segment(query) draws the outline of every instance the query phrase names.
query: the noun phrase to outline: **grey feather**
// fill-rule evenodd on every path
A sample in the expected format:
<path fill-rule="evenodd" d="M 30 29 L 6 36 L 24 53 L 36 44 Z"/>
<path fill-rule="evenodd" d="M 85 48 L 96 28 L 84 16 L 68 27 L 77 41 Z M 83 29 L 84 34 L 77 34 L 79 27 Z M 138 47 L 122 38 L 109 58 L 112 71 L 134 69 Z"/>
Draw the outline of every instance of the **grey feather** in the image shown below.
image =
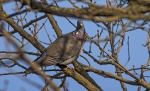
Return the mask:
<path fill-rule="evenodd" d="M 85 31 L 83 23 L 82 19 L 81 21 L 80 19 L 77 23 L 77 27 L 74 31 L 67 34 L 65 34 L 58 38 L 51 44 L 46 48 L 42 55 L 33 62 L 38 63 L 41 67 L 45 66 L 49 66 L 57 64 L 64 65 L 66 65 L 72 62 L 77 59 L 77 58 L 80 54 L 82 52 L 83 46 L 85 42 Z M 27 74 L 32 72 L 32 68 L 30 67 L 24 72 Z"/>

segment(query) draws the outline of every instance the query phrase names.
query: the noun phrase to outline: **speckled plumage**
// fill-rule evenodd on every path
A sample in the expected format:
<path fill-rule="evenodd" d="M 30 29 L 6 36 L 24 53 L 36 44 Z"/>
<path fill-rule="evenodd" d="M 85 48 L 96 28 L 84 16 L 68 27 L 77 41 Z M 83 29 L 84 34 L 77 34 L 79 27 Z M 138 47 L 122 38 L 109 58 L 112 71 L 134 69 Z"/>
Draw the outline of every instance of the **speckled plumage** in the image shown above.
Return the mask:
<path fill-rule="evenodd" d="M 45 66 L 49 66 L 57 64 L 62 65 L 66 65 L 72 62 L 77 59 L 81 52 L 82 52 L 83 46 L 85 42 L 85 31 L 84 27 L 83 22 L 82 20 L 78 20 L 77 25 L 77 29 L 72 32 L 65 34 L 56 39 L 53 43 L 49 45 L 39 58 L 38 57 L 36 61 L 33 61 L 37 63 L 42 67 Z M 27 74 L 33 72 L 31 67 L 30 67 L 24 72 Z"/>

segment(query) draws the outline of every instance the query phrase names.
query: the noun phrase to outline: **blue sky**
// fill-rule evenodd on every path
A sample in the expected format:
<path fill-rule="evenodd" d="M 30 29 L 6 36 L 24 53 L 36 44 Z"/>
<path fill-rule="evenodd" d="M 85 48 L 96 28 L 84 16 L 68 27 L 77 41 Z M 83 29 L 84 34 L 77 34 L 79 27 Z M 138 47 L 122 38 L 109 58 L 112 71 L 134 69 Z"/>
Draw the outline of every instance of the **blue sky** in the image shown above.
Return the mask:
<path fill-rule="evenodd" d="M 147 62 L 148 56 L 147 47 L 142 46 L 142 44 L 146 44 L 147 34 L 147 32 L 141 30 L 137 30 L 135 31 L 134 31 L 126 33 L 125 41 L 124 43 L 124 47 L 122 48 L 120 53 L 119 56 L 120 63 L 124 66 L 127 61 L 128 57 L 127 56 L 127 41 L 128 37 L 130 37 L 130 41 L 129 39 L 130 44 L 130 48 L 131 58 L 129 62 L 126 67 L 128 68 L 132 68 L 133 65 L 135 65 L 135 67 L 139 67 Z M 24 77 L 21 75 L 16 75 L 0 76 L 0 90 L 2 89 L 4 85 L 4 81 L 8 80 L 9 82 L 8 87 L 8 91 L 18 91 L 22 90 L 29 91 L 40 91 L 39 88 L 34 87 L 36 86 L 30 86 L 32 85 L 22 80 L 25 79 L 29 79 L 34 82 L 40 85 L 40 89 L 45 84 L 42 78 L 39 76 L 32 74 L 31 74 L 26 77 Z M 105 78 L 101 76 L 91 73 L 90 72 L 90 76 L 106 91 L 116 91 L 122 91 L 119 81 L 117 81 L 113 79 Z M 55 15 L 55 19 L 56 19 L 58 24 L 62 30 L 63 34 L 73 31 L 75 29 L 64 17 L 56 16 Z M 91 37 L 95 35 L 97 32 L 97 30 L 101 30 L 101 28 L 97 26 L 92 22 L 88 20 L 84 20 L 86 31 Z M 71 78 L 68 77 L 67 79 L 67 83 L 66 83 L 69 88 L 69 91 L 86 91 L 86 89 L 75 81 Z M 95 64 L 91 58 L 90 61 L 91 65 L 98 69 L 104 70 L 108 72 L 115 72 L 115 68 L 109 65 L 105 65 L 103 66 Z M 40 33 L 38 34 L 39 40 L 49 43 L 50 43 L 46 34 L 44 30 L 45 29 L 41 29 Z M 5 4 L 4 6 L 4 10 L 9 14 L 13 14 L 11 13 L 16 12 L 12 10 L 16 7 L 13 7 L 14 2 L 9 4 Z M 53 41 L 55 40 L 55 36 L 54 38 L 53 35 L 56 36 L 53 31 L 53 29 L 49 22 L 47 21 L 45 25 L 46 25 L 46 29 L 47 29 Z M 8 50 L 6 49 L 6 45 L 6 44 L 4 39 L 0 37 L 0 47 L 1 47 L 0 51 Z M 30 44 L 29 44 L 24 48 L 28 51 L 38 52 L 37 51 L 31 44 Z M 133 91 L 137 90 L 137 86 L 127 85 L 127 87 L 128 91 Z M 27 14 L 28 20 L 26 21 L 29 21 L 35 18 L 34 13 L 34 12 Z M 93 45 L 93 51 L 92 55 L 93 55 L 96 57 L 99 53 L 100 52 L 96 50 L 98 49 Z M 0 73 L 3 72 L 8 72 L 9 68 L 1 67 L 0 68 Z M 19 67 L 16 66 L 12 69 L 19 72 L 24 70 Z M 104 31 L 103 36 L 102 34 L 101 38 L 104 38 L 109 35 L 106 32 L 108 31 Z M 65 6 L 69 7 L 69 5 L 64 2 L 60 2 L 59 5 Z M 69 18 L 76 26 L 76 21 L 79 19 Z M 9 47 L 11 51 L 12 51 L 16 50 L 12 47 L 11 43 L 10 45 L 7 45 L 7 48 Z M 82 59 L 80 56 L 78 59 L 78 60 L 83 63 L 86 64 L 88 63 L 86 61 L 82 61 Z M 38 21 L 39 26 L 43 25 L 41 24 L 47 19 L 44 19 L 39 22 Z M 86 43 L 84 49 L 87 50 L 88 50 L 89 46 L 88 48 L 89 43 Z M 35 57 L 28 55 L 28 57 L 32 60 L 33 60 L 37 57 Z M 61 83 L 58 80 L 55 80 L 53 81 L 57 84 Z M 99 2 L 99 4 L 105 5 L 105 2 Z M 30 33 L 29 29 L 28 28 L 24 29 Z M 20 37 L 19 34 L 15 34 L 16 37 Z M 128 76 L 126 77 L 126 75 L 122 75 L 126 78 L 130 78 Z M 44 15 L 41 13 L 37 15 L 39 16 Z M 46 47 L 49 45 L 43 45 Z M 107 49 L 111 49 L 109 47 L 109 45 Z M 32 28 L 33 28 L 33 26 L 29 26 Z M 82 55 L 86 55 L 84 54 L 82 53 Z M 26 67 L 28 66 L 24 64 Z M 103 43 L 100 44 L 103 45 Z M 9 29 L 12 30 L 14 29 Z M 51 68 L 53 67 L 48 67 Z M 47 73 L 50 74 L 52 73 Z"/>

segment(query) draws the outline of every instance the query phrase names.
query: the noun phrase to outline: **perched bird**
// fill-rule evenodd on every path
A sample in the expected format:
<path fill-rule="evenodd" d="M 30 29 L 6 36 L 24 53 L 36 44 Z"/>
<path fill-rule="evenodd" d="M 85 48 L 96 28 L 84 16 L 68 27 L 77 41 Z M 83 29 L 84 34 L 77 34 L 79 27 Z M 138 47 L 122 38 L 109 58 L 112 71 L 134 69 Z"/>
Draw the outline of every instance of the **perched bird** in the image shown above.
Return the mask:
<path fill-rule="evenodd" d="M 86 38 L 85 34 L 86 34 L 83 22 L 82 20 L 78 20 L 77 23 L 77 27 L 75 31 L 74 29 L 74 31 L 63 35 L 59 37 L 52 43 L 47 47 L 40 57 L 36 59 L 33 63 L 34 63 L 34 62 L 39 64 L 41 68 L 42 67 L 54 65 L 66 65 L 72 62 L 78 58 L 83 49 L 83 48 Z M 25 72 L 25 74 L 28 74 L 34 72 L 32 69 L 32 67 L 29 67 Z"/>

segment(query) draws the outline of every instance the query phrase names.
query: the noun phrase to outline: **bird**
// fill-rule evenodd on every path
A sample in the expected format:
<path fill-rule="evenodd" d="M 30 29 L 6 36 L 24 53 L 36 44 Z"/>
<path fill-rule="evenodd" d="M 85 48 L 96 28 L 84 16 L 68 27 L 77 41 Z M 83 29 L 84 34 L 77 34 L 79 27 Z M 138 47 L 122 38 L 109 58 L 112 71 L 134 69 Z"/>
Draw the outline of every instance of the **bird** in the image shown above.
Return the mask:
<path fill-rule="evenodd" d="M 86 36 L 85 35 L 86 33 L 85 28 L 83 22 L 83 20 L 78 20 L 77 22 L 77 26 L 75 30 L 69 33 L 63 35 L 57 38 L 54 42 L 49 45 L 41 55 L 41 56 L 36 59 L 36 60 L 32 62 L 35 63 L 39 64 L 40 67 L 44 67 L 54 65 L 67 65 L 71 63 L 77 59 L 80 55 L 82 51 L 86 40 Z M 25 71 L 25 75 L 35 72 L 36 71 L 31 68 L 33 67 L 30 67 Z"/>

